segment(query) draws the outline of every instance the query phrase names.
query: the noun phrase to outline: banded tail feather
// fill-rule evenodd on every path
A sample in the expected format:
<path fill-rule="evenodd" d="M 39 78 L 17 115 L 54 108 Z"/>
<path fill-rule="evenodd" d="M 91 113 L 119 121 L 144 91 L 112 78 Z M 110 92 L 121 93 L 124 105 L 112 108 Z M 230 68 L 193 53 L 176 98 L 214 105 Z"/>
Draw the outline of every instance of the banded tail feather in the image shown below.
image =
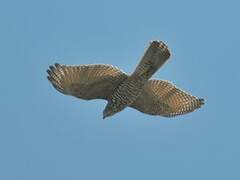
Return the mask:
<path fill-rule="evenodd" d="M 146 79 L 149 79 L 169 58 L 170 56 L 170 52 L 166 44 L 161 41 L 152 41 L 150 44 L 149 48 L 145 51 L 145 53 L 140 62 L 136 68 L 133 74 L 133 75 L 137 75 Z"/>

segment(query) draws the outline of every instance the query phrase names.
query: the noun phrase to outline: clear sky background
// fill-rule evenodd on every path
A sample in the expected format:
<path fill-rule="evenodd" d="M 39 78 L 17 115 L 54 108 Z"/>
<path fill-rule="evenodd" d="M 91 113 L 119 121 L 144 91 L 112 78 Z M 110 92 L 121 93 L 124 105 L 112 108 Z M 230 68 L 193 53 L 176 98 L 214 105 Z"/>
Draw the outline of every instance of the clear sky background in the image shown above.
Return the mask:
<path fill-rule="evenodd" d="M 0 58 L 1 64 L 0 79 L 1 83 L 0 118 L 0 180 L 7 180 L 114 180 L 157 180 L 161 179 L 168 180 L 213 180 L 240 179 L 239 167 L 240 159 L 239 129 L 240 125 L 239 107 L 240 97 L 239 53 L 240 31 L 240 3 L 236 0 L 204 0 L 198 1 L 182 0 L 156 1 L 158 0 L 133 1 L 123 0 L 119 1 L 103 0 L 99 1 L 63 0 L 43 0 L 39 1 L 29 0 L 1 0 L 0 5 Z M 67 64 L 83 64 L 104 63 L 114 65 L 129 73 L 133 71 L 149 42 L 156 39 L 163 40 L 170 47 L 172 54 L 171 60 L 166 64 L 155 74 L 153 78 L 166 79 L 172 81 L 178 86 L 193 94 L 206 99 L 206 104 L 202 109 L 190 114 L 170 119 L 146 115 L 133 109 L 129 108 L 103 121 L 102 114 L 106 102 L 101 100 L 85 101 L 62 95 L 55 90 L 46 79 L 46 70 L 48 66 L 56 62 Z"/>

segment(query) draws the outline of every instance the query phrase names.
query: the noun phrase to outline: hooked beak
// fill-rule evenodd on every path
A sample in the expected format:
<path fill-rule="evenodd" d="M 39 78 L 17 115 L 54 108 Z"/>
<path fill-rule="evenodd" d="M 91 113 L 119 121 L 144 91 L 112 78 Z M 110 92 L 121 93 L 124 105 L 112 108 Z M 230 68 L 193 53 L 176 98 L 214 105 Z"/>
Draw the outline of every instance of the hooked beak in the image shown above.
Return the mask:
<path fill-rule="evenodd" d="M 103 120 L 108 116 L 105 114 L 103 114 Z"/>
<path fill-rule="evenodd" d="M 103 120 L 107 117 L 103 115 Z"/>

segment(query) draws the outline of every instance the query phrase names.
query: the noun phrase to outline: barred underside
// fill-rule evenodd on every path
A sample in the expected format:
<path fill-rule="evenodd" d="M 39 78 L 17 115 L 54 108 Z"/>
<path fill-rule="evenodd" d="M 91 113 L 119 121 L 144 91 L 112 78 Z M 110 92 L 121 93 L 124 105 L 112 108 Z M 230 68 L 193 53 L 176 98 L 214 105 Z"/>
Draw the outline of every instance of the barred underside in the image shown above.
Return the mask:
<path fill-rule="evenodd" d="M 145 82 L 141 78 L 133 76 L 130 76 L 128 79 L 118 86 L 111 97 L 111 102 L 114 110 L 119 111 L 133 103 L 141 93 L 143 87 Z"/>

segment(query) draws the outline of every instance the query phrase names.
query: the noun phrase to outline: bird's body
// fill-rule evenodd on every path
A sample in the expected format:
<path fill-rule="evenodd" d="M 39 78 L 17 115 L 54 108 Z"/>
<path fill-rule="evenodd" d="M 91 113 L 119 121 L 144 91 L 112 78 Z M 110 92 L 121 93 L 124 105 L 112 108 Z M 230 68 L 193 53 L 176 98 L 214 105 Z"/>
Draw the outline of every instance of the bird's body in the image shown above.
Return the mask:
<path fill-rule="evenodd" d="M 110 116 L 122 110 L 127 107 L 132 107 L 142 112 L 154 115 L 159 115 L 169 117 L 187 113 L 192 111 L 199 107 L 203 104 L 203 100 L 188 94 L 179 89 L 169 82 L 161 80 L 149 80 L 154 73 L 167 61 L 170 56 L 170 53 L 167 47 L 163 42 L 153 41 L 148 48 L 139 64 L 131 75 L 124 73 L 118 69 L 109 65 L 94 65 L 68 66 L 56 64 L 54 66 L 50 66 L 50 70 L 47 71 L 49 75 L 48 78 L 54 87 L 59 91 L 64 94 L 70 95 L 87 100 L 94 99 L 104 99 L 108 101 L 108 103 L 103 113 L 103 118 Z"/>
<path fill-rule="evenodd" d="M 142 90 L 143 87 L 146 82 L 144 79 L 135 75 L 131 75 L 133 76 L 130 76 L 116 88 L 112 95 L 108 100 L 107 111 L 109 107 L 111 110 L 111 112 L 118 112 L 122 110 L 133 103 L 138 97 L 141 94 Z M 108 114 L 106 110 L 105 112 L 104 119 L 107 114 Z"/>

